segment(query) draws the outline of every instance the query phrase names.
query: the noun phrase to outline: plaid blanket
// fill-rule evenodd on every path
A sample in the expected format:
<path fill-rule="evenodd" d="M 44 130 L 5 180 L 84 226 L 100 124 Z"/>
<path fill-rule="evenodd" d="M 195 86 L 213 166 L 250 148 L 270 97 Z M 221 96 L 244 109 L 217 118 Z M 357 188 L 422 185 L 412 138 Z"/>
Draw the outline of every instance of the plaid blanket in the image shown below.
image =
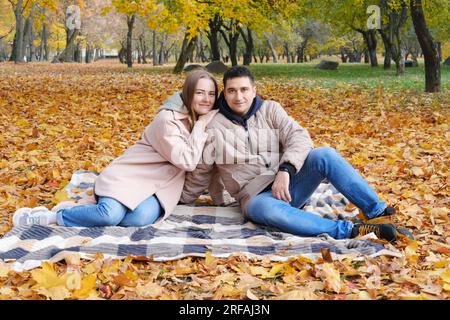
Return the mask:
<path fill-rule="evenodd" d="M 106 257 L 121 258 L 131 255 L 152 257 L 156 261 L 165 261 L 178 259 L 187 256 L 204 256 L 208 252 L 217 257 L 227 257 L 234 254 L 244 254 L 260 258 L 267 257 L 275 261 L 282 261 L 294 256 L 302 255 L 313 259 L 319 256 L 322 248 L 328 248 L 335 256 L 352 254 L 356 256 L 367 255 L 373 256 L 383 254 L 399 256 L 398 252 L 386 249 L 383 245 L 366 240 L 336 240 L 324 234 L 317 237 L 299 237 L 270 228 L 256 225 L 244 218 L 238 206 L 217 207 L 200 205 L 194 206 L 179 205 L 168 219 L 148 226 L 134 228 L 112 227 L 79 228 L 73 227 L 47 226 L 15 227 L 0 240 L 0 259 L 8 263 L 13 270 L 20 271 L 27 270 L 40 266 L 43 261 L 59 262 L 67 255 L 76 252 L 83 258 L 90 259 L 99 251 Z M 330 185 L 322 185 L 307 205 L 318 208 L 317 212 L 327 215 L 329 210 L 342 215 L 349 215 L 343 210 L 348 202 L 343 196 L 333 197 L 334 191 Z M 76 171 L 65 189 L 69 197 L 76 199 L 83 198 L 93 186 L 96 174 L 88 171 Z"/>

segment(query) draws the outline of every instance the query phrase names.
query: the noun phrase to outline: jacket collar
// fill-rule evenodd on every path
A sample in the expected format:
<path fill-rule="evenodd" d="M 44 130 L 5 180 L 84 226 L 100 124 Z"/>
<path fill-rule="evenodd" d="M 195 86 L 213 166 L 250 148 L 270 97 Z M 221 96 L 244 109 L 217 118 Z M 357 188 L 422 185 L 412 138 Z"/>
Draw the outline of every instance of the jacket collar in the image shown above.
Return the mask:
<path fill-rule="evenodd" d="M 219 107 L 219 112 L 225 116 L 225 117 L 231 121 L 237 122 L 242 125 L 247 130 L 247 120 L 253 116 L 261 107 L 264 101 L 258 96 L 255 97 L 249 110 L 246 115 L 240 116 L 234 113 L 226 102 L 223 91 L 220 95 L 215 105 Z"/>

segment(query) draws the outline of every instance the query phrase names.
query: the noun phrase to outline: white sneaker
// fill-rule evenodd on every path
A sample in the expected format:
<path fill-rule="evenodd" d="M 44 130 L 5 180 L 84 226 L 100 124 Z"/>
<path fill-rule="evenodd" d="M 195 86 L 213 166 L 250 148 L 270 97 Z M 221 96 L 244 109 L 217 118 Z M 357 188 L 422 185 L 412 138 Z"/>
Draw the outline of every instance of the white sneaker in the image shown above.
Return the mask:
<path fill-rule="evenodd" d="M 38 225 L 46 225 L 50 224 L 49 221 L 50 215 L 48 214 L 52 212 L 47 208 L 43 206 L 39 206 L 41 207 L 36 207 L 32 209 L 30 208 L 21 208 L 16 211 L 13 216 L 13 226 L 28 226 L 37 224 Z"/>

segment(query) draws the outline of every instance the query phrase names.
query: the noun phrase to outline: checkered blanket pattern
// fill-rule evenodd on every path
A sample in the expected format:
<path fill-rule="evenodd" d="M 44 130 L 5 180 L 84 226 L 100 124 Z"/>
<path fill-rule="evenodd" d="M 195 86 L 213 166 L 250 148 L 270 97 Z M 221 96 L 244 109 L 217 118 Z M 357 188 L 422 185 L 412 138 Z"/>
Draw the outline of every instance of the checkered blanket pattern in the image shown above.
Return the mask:
<path fill-rule="evenodd" d="M 67 254 L 79 253 L 82 258 L 90 259 L 99 251 L 106 257 L 121 258 L 131 255 L 151 257 L 156 261 L 164 261 L 173 260 L 188 256 L 204 256 L 208 252 L 217 257 L 226 257 L 236 254 L 242 254 L 262 258 L 267 257 L 275 261 L 281 261 L 300 255 L 315 259 L 320 253 L 322 248 L 328 248 L 335 255 L 355 254 L 357 256 L 365 255 L 396 254 L 380 244 L 365 240 L 336 240 L 324 234 L 317 237 L 301 237 L 254 224 L 243 217 L 238 206 L 219 207 L 209 206 L 194 206 L 178 205 L 169 218 L 149 226 L 132 228 L 113 227 L 78 228 L 74 227 L 47 226 L 15 227 L 0 240 L 0 260 L 10 263 L 12 269 L 18 271 L 29 270 L 39 266 L 44 261 L 56 262 L 63 259 Z M 76 171 L 66 189 L 71 198 L 80 198 L 84 192 L 93 186 L 97 174 L 86 171 Z M 323 185 L 317 194 L 313 195 L 312 201 L 327 203 L 344 214 L 345 201 L 337 198 L 338 205 L 331 203 L 330 186 Z"/>

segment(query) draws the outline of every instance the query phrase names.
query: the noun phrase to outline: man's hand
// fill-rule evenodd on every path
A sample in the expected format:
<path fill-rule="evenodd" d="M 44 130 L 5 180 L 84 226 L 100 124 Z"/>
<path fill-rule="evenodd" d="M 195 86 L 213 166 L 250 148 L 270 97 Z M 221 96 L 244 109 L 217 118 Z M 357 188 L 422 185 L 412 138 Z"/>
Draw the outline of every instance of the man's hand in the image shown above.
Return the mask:
<path fill-rule="evenodd" d="M 289 191 L 289 187 L 290 179 L 289 173 L 284 171 L 279 171 L 276 176 L 274 182 L 272 186 L 272 195 L 277 199 L 282 200 L 288 203 L 292 201 Z"/>

